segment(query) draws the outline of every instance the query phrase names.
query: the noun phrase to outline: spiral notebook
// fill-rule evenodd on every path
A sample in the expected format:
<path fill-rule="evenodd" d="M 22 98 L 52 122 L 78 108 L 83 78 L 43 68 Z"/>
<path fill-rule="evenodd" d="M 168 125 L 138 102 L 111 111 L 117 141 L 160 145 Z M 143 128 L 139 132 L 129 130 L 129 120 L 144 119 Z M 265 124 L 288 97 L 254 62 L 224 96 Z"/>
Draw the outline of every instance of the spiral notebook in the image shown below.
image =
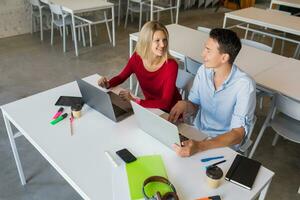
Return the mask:
<path fill-rule="evenodd" d="M 230 168 L 225 177 L 225 180 L 229 181 L 245 188 L 249 190 L 251 190 L 261 165 L 261 163 L 257 161 L 251 159 L 240 155 L 238 154 L 235 158 Z"/>

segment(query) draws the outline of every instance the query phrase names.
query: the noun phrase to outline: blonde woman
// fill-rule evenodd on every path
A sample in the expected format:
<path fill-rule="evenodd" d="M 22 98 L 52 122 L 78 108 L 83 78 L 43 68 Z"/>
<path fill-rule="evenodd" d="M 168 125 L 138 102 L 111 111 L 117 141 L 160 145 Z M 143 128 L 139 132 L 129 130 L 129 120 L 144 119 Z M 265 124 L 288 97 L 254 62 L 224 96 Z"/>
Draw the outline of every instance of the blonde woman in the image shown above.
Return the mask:
<path fill-rule="evenodd" d="M 160 108 L 168 113 L 181 97 L 175 85 L 178 71 L 178 63 L 170 56 L 168 46 L 168 32 L 165 26 L 158 22 L 150 21 L 145 24 L 142 28 L 139 37 L 134 54 L 132 56 L 120 74 L 109 80 L 105 77 L 102 77 L 98 82 L 99 86 L 107 88 L 114 87 L 124 82 L 131 74 L 135 74 L 140 84 L 140 86 L 144 95 L 145 99 L 138 99 L 133 97 L 130 93 L 130 91 L 124 91 L 120 92 L 120 96 L 125 100 L 132 100 L 145 107 L 152 108 Z"/>

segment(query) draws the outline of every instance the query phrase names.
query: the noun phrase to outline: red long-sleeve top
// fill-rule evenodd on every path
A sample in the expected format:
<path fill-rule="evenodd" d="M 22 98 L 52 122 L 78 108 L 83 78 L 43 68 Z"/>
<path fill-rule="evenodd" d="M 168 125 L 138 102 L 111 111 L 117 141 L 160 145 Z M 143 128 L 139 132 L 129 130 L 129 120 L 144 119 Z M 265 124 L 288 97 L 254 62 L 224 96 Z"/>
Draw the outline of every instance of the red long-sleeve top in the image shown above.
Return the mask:
<path fill-rule="evenodd" d="M 116 76 L 109 80 L 110 87 L 116 86 L 124 82 L 130 75 L 134 73 L 136 75 L 145 98 L 145 100 L 141 100 L 140 103 L 141 106 L 149 108 L 158 108 L 163 110 L 169 112 L 173 106 L 177 103 L 178 100 L 181 100 L 181 96 L 178 91 L 176 87 L 176 82 L 178 70 L 178 65 L 176 61 L 172 59 L 168 59 L 157 71 L 151 72 L 146 69 L 140 56 L 136 53 L 134 53 L 123 70 L 122 70 L 120 74 Z"/>

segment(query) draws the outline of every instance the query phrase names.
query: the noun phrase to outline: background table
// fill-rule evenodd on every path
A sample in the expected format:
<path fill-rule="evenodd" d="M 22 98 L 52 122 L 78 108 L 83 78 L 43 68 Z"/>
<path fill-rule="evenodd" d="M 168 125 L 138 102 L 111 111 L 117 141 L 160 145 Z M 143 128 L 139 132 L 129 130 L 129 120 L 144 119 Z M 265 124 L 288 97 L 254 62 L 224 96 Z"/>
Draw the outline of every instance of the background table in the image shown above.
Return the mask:
<path fill-rule="evenodd" d="M 59 5 L 61 5 L 63 10 L 66 12 L 70 13 L 72 18 L 72 24 L 74 36 L 74 38 L 78 38 L 76 36 L 76 28 L 75 23 L 74 14 L 78 13 L 89 12 L 99 10 L 111 9 L 112 16 L 110 20 L 112 23 L 112 36 L 113 46 L 115 46 L 115 23 L 114 4 L 103 0 L 83 0 L 85 1 L 79 0 L 51 0 L 52 3 Z M 78 50 L 77 41 L 78 40 L 74 39 L 75 53 L 77 57 L 78 55 Z"/>
<path fill-rule="evenodd" d="M 300 8 L 300 0 L 272 0 L 270 4 L 270 9 L 274 8 L 273 7 L 273 5 L 280 5 L 296 8 Z"/>
<path fill-rule="evenodd" d="M 260 199 L 264 199 L 269 185 L 273 177 L 274 173 L 262 166 L 257 178 L 251 191 L 242 188 L 229 182 L 223 182 L 221 186 L 218 190 L 211 190 L 206 187 L 204 181 L 204 169 L 199 159 L 202 157 L 224 154 L 227 162 L 220 166 L 226 173 L 236 153 L 232 150 L 228 148 L 217 149 L 197 154 L 189 158 L 183 158 L 179 157 L 171 150 L 138 128 L 134 115 L 118 123 L 115 123 L 98 112 L 85 105 L 82 111 L 82 117 L 74 121 L 74 136 L 70 135 L 69 121 L 66 119 L 53 126 L 49 123 L 52 117 L 59 107 L 53 105 L 59 96 L 64 95 L 79 96 L 80 94 L 77 84 L 73 82 L 26 98 L 1 106 L 7 130 L 17 165 L 19 170 L 19 174 L 23 184 L 25 184 L 25 179 L 12 131 L 10 125 L 11 122 L 20 132 L 44 157 L 81 196 L 85 199 L 117 199 L 114 191 L 118 189 L 114 182 L 115 178 L 112 176 L 113 166 L 103 152 L 108 150 L 116 159 L 115 151 L 124 148 L 128 148 L 131 152 L 137 156 L 152 154 L 158 154 L 162 155 L 167 171 L 169 178 L 176 186 L 181 199 L 190 199 L 194 197 L 199 197 L 218 192 L 222 195 L 224 200 L 236 199 L 236 197 L 243 197 L 243 199 L 253 199 L 260 194 Z M 84 79 L 96 86 L 99 75 L 98 75 L 94 75 Z M 34 113 L 34 118 L 27 117 L 29 113 Z"/>

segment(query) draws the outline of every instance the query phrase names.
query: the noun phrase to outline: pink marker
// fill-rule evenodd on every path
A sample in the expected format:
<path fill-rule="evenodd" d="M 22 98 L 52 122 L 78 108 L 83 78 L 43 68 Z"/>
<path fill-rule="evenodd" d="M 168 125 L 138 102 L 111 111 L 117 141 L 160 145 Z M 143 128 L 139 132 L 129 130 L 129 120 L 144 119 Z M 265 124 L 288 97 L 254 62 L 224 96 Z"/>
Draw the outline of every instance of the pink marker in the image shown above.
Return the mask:
<path fill-rule="evenodd" d="M 63 112 L 64 108 L 62 107 L 61 106 L 55 115 L 54 115 L 52 119 L 57 119 Z"/>

